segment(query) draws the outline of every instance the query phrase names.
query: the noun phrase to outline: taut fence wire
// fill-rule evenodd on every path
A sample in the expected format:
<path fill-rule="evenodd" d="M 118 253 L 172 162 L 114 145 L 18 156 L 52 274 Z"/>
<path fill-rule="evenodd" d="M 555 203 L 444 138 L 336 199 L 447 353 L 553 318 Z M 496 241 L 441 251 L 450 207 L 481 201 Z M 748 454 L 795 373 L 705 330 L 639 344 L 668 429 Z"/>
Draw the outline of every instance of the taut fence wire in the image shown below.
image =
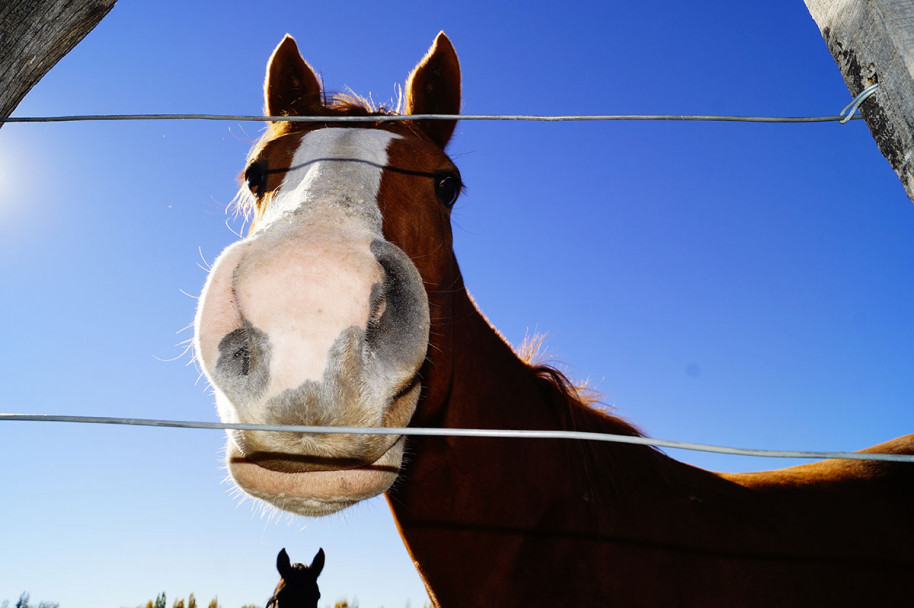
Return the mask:
<path fill-rule="evenodd" d="M 365 116 L 266 116 L 211 114 L 111 114 L 11 117 L 0 117 L 0 123 L 42 123 L 65 122 L 178 120 L 193 120 L 251 122 L 389 122 L 419 120 L 504 121 L 551 122 L 649 121 L 734 122 L 757 123 L 809 123 L 838 122 L 842 124 L 863 117 L 856 113 L 860 105 L 878 90 L 878 82 L 864 89 L 836 115 L 787 117 L 767 116 L 660 114 L 551 115 L 497 114 L 416 114 L 410 115 L 388 114 Z"/>
<path fill-rule="evenodd" d="M 17 117 L 0 118 L 0 123 L 38 123 L 116 121 L 152 121 L 185 120 L 248 122 L 318 122 L 322 123 L 337 122 L 368 123 L 425 120 L 567 122 L 648 121 L 731 122 L 756 123 L 813 123 L 836 122 L 843 123 L 849 120 L 862 118 L 859 114 L 787 117 L 769 116 L 650 114 L 565 115 L 479 114 L 453 115 L 443 114 L 349 116 L 271 116 L 208 114 L 173 114 L 164 113 L 160 114 L 107 114 Z"/>
<path fill-rule="evenodd" d="M 533 439 L 557 439 L 622 443 L 695 451 L 756 457 L 810 459 L 833 459 L 914 463 L 914 455 L 882 453 L 814 451 L 794 451 L 738 448 L 644 437 L 592 432 L 549 430 L 521 430 L 393 427 L 349 427 L 231 423 L 68 415 L 26 414 L 14 414 L 0 413 L 0 422 L 49 422 L 99 424 L 197 429 L 236 430 L 324 434 L 393 435 Z"/>
<path fill-rule="evenodd" d="M 856 113 L 860 105 L 878 90 L 878 82 L 864 89 L 836 115 L 787 117 L 765 116 L 658 114 L 555 115 L 489 114 L 469 114 L 465 115 L 437 114 L 350 116 L 266 116 L 209 114 L 117 114 L 71 115 L 34 117 L 0 117 L 0 123 L 41 123 L 64 122 L 177 120 L 199 120 L 245 122 L 366 122 L 370 123 L 421 120 L 501 121 L 564 122 L 636 121 L 744 122 L 749 123 L 809 123 L 838 122 L 842 124 L 863 117 Z"/>

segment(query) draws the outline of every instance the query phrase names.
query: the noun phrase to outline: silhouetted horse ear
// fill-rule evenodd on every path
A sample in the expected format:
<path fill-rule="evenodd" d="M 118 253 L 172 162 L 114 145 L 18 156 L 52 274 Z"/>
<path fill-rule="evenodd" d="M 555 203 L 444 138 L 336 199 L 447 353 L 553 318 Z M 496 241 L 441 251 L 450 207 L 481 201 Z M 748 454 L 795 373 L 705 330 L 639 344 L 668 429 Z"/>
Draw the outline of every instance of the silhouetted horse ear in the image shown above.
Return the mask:
<path fill-rule="evenodd" d="M 266 116 L 304 116 L 318 114 L 323 107 L 321 86 L 315 72 L 302 57 L 293 38 L 287 34 L 275 49 L 268 62 L 264 90 L 264 112 Z"/>
<path fill-rule="evenodd" d="M 440 32 L 429 51 L 411 73 L 406 84 L 406 93 L 405 114 L 442 114 L 455 115 L 459 113 L 461 102 L 461 80 L 459 60 L 452 44 L 444 33 Z M 438 120 L 416 121 L 419 128 L 429 136 L 431 140 L 444 149 L 451 137 L 457 121 Z"/>
<path fill-rule="evenodd" d="M 324 552 L 321 547 L 318 552 L 315 556 L 309 568 L 312 572 L 314 577 L 317 578 L 320 574 L 324 566 L 325 562 L 325 556 Z"/>
<path fill-rule="evenodd" d="M 277 569 L 282 579 L 286 579 L 292 572 L 292 568 L 289 556 L 284 548 L 282 548 L 277 557 Z"/>

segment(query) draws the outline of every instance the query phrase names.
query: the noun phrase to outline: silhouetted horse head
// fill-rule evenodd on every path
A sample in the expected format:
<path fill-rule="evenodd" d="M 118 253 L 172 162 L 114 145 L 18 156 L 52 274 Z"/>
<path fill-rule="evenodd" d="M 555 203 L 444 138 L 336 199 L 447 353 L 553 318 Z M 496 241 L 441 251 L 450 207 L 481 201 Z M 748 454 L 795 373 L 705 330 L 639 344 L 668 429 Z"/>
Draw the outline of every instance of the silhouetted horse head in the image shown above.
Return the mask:
<path fill-rule="evenodd" d="M 273 594 L 266 604 L 266 608 L 316 608 L 321 595 L 317 583 L 317 579 L 323 568 L 325 560 L 325 555 L 321 547 L 309 566 L 302 563 L 292 564 L 284 548 L 279 553 L 277 559 L 277 569 L 281 577 Z"/>

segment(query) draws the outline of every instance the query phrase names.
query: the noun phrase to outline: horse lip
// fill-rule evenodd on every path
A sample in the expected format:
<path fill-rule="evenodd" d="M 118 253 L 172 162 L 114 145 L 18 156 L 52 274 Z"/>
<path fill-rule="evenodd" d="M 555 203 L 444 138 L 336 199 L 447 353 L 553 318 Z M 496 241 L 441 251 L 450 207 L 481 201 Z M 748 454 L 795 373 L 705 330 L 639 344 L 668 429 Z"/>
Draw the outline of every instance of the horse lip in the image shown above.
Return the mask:
<path fill-rule="evenodd" d="M 229 443 L 239 457 L 252 464 L 265 469 L 285 473 L 305 473 L 319 471 L 334 471 L 363 468 L 380 459 L 399 441 L 401 436 L 384 434 L 338 433 L 327 434 L 283 432 L 271 433 L 259 431 L 229 431 Z M 288 418 L 277 422 L 295 423 L 299 421 Z"/>
<path fill-rule="evenodd" d="M 253 464 L 272 471 L 288 473 L 304 473 L 317 471 L 357 469 L 367 465 L 362 460 L 355 458 L 336 458 L 278 452 L 257 451 L 245 454 L 241 457 Z"/>
<path fill-rule="evenodd" d="M 281 509 L 309 516 L 319 516 L 333 513 L 362 500 L 381 494 L 393 484 L 399 473 L 403 450 L 404 439 L 401 435 L 380 457 L 373 462 L 349 468 L 310 470 L 281 471 L 264 467 L 242 454 L 230 439 L 227 445 L 227 465 L 233 479 L 247 493 L 273 504 Z"/>

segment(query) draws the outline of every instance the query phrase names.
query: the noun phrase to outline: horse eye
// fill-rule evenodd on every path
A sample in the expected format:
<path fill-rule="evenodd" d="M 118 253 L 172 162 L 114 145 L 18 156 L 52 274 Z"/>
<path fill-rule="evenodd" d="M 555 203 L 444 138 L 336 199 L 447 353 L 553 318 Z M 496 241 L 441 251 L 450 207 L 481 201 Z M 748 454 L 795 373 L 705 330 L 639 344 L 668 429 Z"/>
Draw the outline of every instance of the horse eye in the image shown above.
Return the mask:
<path fill-rule="evenodd" d="M 453 206 L 461 190 L 461 183 L 459 177 L 453 174 L 447 174 L 435 177 L 435 193 L 440 202 L 449 208 Z"/>
<path fill-rule="evenodd" d="M 267 168 L 265 162 L 258 161 L 251 164 L 245 171 L 244 178 L 248 188 L 255 196 L 260 197 L 265 193 L 267 182 Z"/>

